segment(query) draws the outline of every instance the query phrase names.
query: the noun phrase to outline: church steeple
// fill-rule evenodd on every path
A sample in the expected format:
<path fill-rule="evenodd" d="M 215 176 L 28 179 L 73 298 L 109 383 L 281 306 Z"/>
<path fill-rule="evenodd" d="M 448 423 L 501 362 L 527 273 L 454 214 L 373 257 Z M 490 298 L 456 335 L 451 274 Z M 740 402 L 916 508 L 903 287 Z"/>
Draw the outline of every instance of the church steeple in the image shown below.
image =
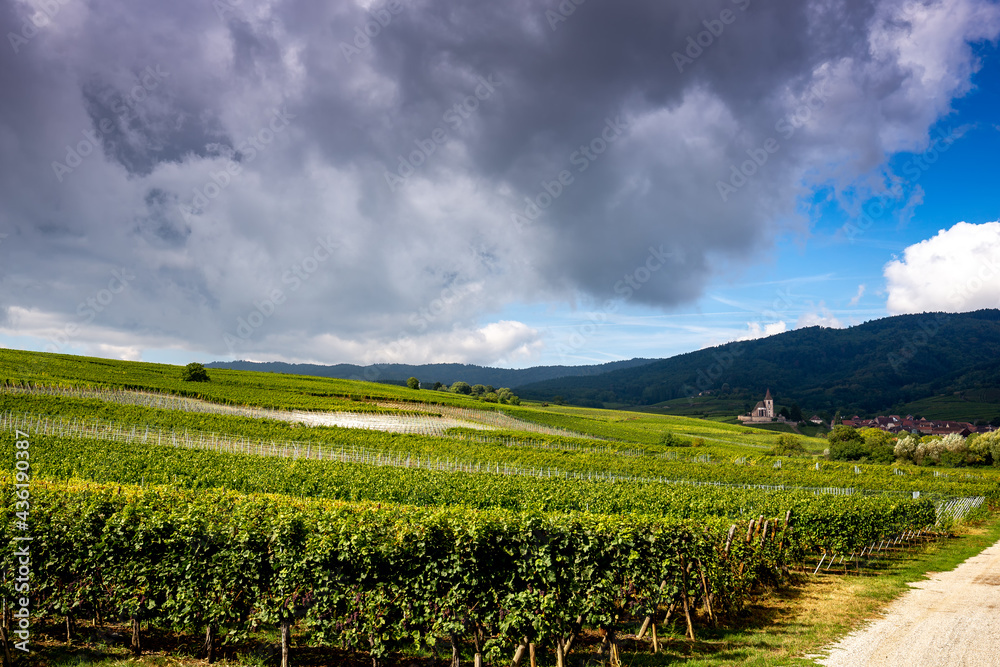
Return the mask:
<path fill-rule="evenodd" d="M 769 418 L 774 418 L 775 414 L 774 411 L 774 404 L 772 396 L 768 387 L 764 400 L 764 403 L 766 411 L 765 415 Z"/>

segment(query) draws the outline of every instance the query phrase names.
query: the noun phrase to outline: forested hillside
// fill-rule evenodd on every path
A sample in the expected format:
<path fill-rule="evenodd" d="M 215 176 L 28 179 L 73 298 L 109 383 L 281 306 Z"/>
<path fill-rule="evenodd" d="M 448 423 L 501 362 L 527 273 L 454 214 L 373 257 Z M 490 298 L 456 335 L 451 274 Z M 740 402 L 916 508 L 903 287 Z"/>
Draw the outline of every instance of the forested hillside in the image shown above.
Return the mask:
<path fill-rule="evenodd" d="M 752 341 L 735 342 L 666 359 L 635 368 L 618 370 L 591 377 L 557 379 L 518 387 L 516 391 L 522 398 L 552 400 L 561 397 L 565 402 L 596 407 L 606 405 L 651 405 L 708 391 L 758 400 L 769 387 L 779 403 L 797 402 L 803 410 L 868 414 L 889 411 L 911 402 L 943 394 L 1000 387 L 1000 310 L 991 309 L 959 314 L 935 313 L 889 317 L 844 329 L 810 327 Z"/>
<path fill-rule="evenodd" d="M 437 382 L 447 385 L 462 381 L 472 384 L 480 384 L 507 387 L 538 382 L 561 377 L 599 375 L 610 371 L 646 365 L 655 360 L 637 358 L 597 365 L 577 366 L 541 366 L 523 369 L 507 369 L 455 363 L 443 364 L 379 364 L 364 366 L 349 364 L 330 365 L 240 361 L 224 362 L 211 362 L 205 367 L 280 373 L 402 384 L 410 377 L 417 377 L 426 388 Z"/>

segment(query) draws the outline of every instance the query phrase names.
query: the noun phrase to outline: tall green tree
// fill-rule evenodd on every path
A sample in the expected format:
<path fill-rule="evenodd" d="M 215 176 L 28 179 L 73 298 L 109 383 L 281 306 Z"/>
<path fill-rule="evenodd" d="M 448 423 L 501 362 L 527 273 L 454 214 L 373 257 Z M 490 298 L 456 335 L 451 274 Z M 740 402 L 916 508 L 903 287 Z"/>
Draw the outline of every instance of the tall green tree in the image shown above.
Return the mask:
<path fill-rule="evenodd" d="M 203 382 L 208 382 L 210 379 L 206 370 L 202 364 L 193 362 L 185 366 L 182 372 L 182 380 L 186 381 Z"/>

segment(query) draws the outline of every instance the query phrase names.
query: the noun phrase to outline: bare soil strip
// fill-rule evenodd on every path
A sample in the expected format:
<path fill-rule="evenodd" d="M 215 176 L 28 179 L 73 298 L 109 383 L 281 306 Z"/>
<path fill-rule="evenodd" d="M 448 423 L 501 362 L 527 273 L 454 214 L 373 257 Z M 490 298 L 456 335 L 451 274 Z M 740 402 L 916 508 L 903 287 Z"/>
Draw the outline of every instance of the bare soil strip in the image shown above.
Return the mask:
<path fill-rule="evenodd" d="M 884 617 L 851 634 L 828 649 L 829 656 L 816 661 L 828 667 L 852 667 L 905 665 L 909 667 L 991 667 L 1000 664 L 1000 541 L 975 556 L 968 559 L 951 572 L 929 573 L 930 579 L 909 584 L 913 589 L 888 607 Z"/>

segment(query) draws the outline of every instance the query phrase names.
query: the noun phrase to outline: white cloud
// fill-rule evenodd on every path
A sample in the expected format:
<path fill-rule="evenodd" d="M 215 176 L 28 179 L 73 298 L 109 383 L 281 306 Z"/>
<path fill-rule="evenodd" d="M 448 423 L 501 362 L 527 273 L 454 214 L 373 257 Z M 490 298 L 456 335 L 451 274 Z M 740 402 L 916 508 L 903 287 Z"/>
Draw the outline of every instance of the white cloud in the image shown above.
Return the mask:
<path fill-rule="evenodd" d="M 487 366 L 517 366 L 535 359 L 543 348 L 542 333 L 519 321 L 502 320 L 477 327 L 456 326 L 447 331 L 430 330 L 420 334 L 403 332 L 396 337 L 358 341 L 351 338 L 326 334 L 310 336 L 282 331 L 267 334 L 261 331 L 238 345 L 232 352 L 233 357 L 243 359 L 265 359 L 299 363 L 327 363 L 328 359 L 350 359 L 362 364 L 393 363 L 466 363 Z"/>
<path fill-rule="evenodd" d="M 893 314 L 941 311 L 960 312 L 1000 306 L 1000 221 L 981 224 L 961 222 L 929 239 L 907 247 L 902 258 L 889 262 L 884 269 L 888 293 L 887 310 Z"/>
<path fill-rule="evenodd" d="M 782 333 L 787 331 L 787 324 L 783 321 L 769 323 L 751 322 L 747 323 L 747 332 L 734 340 L 738 341 L 744 341 L 762 338 Z"/>
<path fill-rule="evenodd" d="M 386 345 L 376 346 L 366 353 L 366 360 L 373 363 L 467 363 L 490 366 L 513 366 L 536 357 L 543 345 L 539 331 L 521 322 L 504 320 L 476 328 L 456 328 L 449 332 L 401 339 Z"/>
<path fill-rule="evenodd" d="M 681 76 L 662 69 L 671 52 L 705 27 L 699 1 L 595 3 L 557 33 L 533 28 L 551 2 L 532 0 L 515 12 L 496 2 L 416 3 L 358 55 L 347 60 L 339 48 L 367 18 L 364 7 L 351 1 L 241 4 L 225 20 L 196 0 L 112 2 L 72 4 L 14 57 L 0 58 L 0 78 L 8 84 L 0 115 L 1 312 L 46 314 L 8 327 L 11 336 L 52 336 L 79 322 L 78 304 L 103 292 L 113 269 L 128 266 L 137 277 L 74 338 L 99 354 L 135 355 L 131 348 L 188 349 L 220 357 L 243 319 L 260 322 L 236 355 L 326 362 L 380 360 L 515 363 L 535 355 L 543 338 L 521 322 L 498 322 L 509 305 L 565 302 L 581 292 L 599 301 L 621 296 L 628 281 L 632 303 L 665 310 L 697 299 L 723 265 L 738 271 L 766 257 L 782 228 L 804 229 L 796 204 L 807 179 L 850 187 L 894 151 L 919 149 L 931 126 L 949 113 L 953 98 L 968 92 L 978 61 L 969 41 L 997 38 L 1000 7 L 985 0 L 836 2 L 789 0 L 756 4 Z M 724 201 L 717 188 L 778 132 L 780 148 Z M 165 72 L 154 90 L 124 117 L 115 108 L 146 66 Z M 110 124 L 70 173 L 54 173 L 51 165 L 107 119 Z M 405 155 L 420 158 L 412 176 L 397 190 L 385 181 Z M 478 106 L 456 127 L 444 118 L 454 103 L 471 99 Z M 527 226 L 515 228 L 510 213 L 527 210 L 526 197 L 545 209 Z M 785 331 L 784 321 L 725 331 L 753 337 Z M 469 96 L 493 72 L 504 81 L 482 104 Z M 4 20 L 17 27 L 31 8 L 16 2 Z M 278 107 L 291 116 L 287 129 L 268 129 Z M 188 211 L 197 189 L 210 200 Z M 445 139 L 427 143 L 437 127 Z M 250 135 L 264 148 L 246 148 Z M 810 94 L 823 89 L 822 105 Z"/>
<path fill-rule="evenodd" d="M 852 307 L 857 305 L 864 294 L 866 290 L 866 286 L 863 284 L 858 285 L 858 290 L 854 297 L 852 297 L 848 303 L 848 306 Z"/>
<path fill-rule="evenodd" d="M 796 328 L 801 328 L 814 326 L 818 326 L 830 328 L 843 328 L 841 321 L 827 308 L 823 302 L 820 302 L 819 306 L 814 310 L 805 313 L 799 317 L 796 323 Z M 863 285 L 858 295 L 858 298 L 863 291 Z"/>

